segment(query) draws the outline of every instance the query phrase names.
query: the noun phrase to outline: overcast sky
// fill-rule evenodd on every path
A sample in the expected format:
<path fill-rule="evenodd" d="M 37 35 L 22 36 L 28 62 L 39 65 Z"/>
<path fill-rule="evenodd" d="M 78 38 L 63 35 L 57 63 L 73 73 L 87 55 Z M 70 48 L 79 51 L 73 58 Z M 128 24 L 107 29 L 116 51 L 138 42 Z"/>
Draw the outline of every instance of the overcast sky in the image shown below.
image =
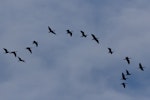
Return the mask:
<path fill-rule="evenodd" d="M 149 62 L 150 56 L 149 54 L 150 50 L 150 1 L 148 0 L 1 0 L 0 3 L 0 99 L 3 100 L 142 100 L 149 100 L 150 96 L 149 76 L 150 74 Z M 21 62 L 11 54 L 5 54 L 3 48 L 6 48 L 10 51 L 17 51 L 17 56 L 18 56 L 25 60 L 25 63 Z M 124 73 L 127 68 L 132 75 L 125 81 L 121 80 L 121 73 Z M 91 34 L 95 34 L 96 38 L 97 36 L 101 44 L 98 44 L 92 39 Z M 48 33 L 48 25 L 55 31 L 56 35 Z M 81 36 L 80 30 L 83 30 L 88 35 L 86 39 Z M 130 57 L 131 63 L 129 66 L 125 60 L 123 60 L 126 56 Z M 73 32 L 73 36 L 71 38 L 66 32 L 67 28 Z M 35 47 L 32 43 L 33 39 L 39 42 L 39 47 Z M 139 62 L 146 68 L 142 72 L 138 67 Z M 115 52 L 112 55 L 108 53 L 108 46 Z M 24 48 L 31 47 L 33 53 L 31 54 Z M 122 82 L 127 82 L 125 90 L 121 85 Z"/>

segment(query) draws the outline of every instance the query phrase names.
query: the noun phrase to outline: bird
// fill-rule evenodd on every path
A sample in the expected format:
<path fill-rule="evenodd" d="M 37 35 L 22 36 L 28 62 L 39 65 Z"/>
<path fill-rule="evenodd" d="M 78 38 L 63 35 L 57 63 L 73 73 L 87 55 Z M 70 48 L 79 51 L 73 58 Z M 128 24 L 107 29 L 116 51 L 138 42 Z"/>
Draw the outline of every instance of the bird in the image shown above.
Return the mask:
<path fill-rule="evenodd" d="M 140 70 L 144 71 L 144 68 L 140 62 L 139 65 Z"/>
<path fill-rule="evenodd" d="M 123 83 L 125 82 L 121 83 L 121 85 L 125 88 L 126 88 L 126 84 L 128 83 Z"/>
<path fill-rule="evenodd" d="M 108 48 L 110 54 L 113 54 L 113 52 L 111 48 Z"/>
<path fill-rule="evenodd" d="M 87 35 L 85 34 L 86 33 L 81 30 L 80 33 L 81 31 L 82 36 L 80 37 L 87 37 Z"/>
<path fill-rule="evenodd" d="M 90 35 L 94 38 L 91 40 L 95 40 L 99 45 L 99 41 L 97 37 L 93 34 Z"/>
<path fill-rule="evenodd" d="M 126 71 L 126 75 L 131 75 L 127 69 Z"/>
<path fill-rule="evenodd" d="M 124 74 L 123 72 L 122 74 L 122 80 L 126 80 L 127 79 Z"/>
<path fill-rule="evenodd" d="M 52 33 L 56 35 L 56 33 L 49 27 L 51 26 L 48 26 L 49 32 L 50 33 Z"/>
<path fill-rule="evenodd" d="M 26 47 L 26 48 L 32 55 L 32 52 L 31 47 Z"/>
<path fill-rule="evenodd" d="M 67 35 L 68 33 L 71 37 L 72 36 L 72 32 L 69 30 L 65 30 L 67 31 Z"/>
<path fill-rule="evenodd" d="M 22 59 L 23 58 L 18 57 L 19 61 L 24 62 L 26 61 Z"/>
<path fill-rule="evenodd" d="M 17 56 L 16 52 L 18 51 L 16 51 L 9 52 L 15 56 L 16 58 Z"/>
<path fill-rule="evenodd" d="M 125 57 L 124 61 L 125 59 L 129 65 L 130 63 L 130 58 L 129 57 Z"/>
<path fill-rule="evenodd" d="M 5 52 L 5 53 L 9 53 L 9 51 L 5 48 L 3 48 Z"/>
<path fill-rule="evenodd" d="M 34 40 L 33 43 L 34 44 L 35 44 L 37 48 L 38 46 L 38 42 Z"/>

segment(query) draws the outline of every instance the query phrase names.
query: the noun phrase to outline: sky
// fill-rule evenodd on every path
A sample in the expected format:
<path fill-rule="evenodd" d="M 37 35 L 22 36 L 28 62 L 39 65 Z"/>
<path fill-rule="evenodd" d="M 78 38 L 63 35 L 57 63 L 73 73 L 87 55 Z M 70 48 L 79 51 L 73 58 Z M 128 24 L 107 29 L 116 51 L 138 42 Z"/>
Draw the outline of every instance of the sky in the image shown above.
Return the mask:
<path fill-rule="evenodd" d="M 3 100 L 74 100 L 114 100 L 118 99 L 125 100 L 149 100 L 150 96 L 149 75 L 150 70 L 149 65 L 150 65 L 149 60 L 150 58 L 149 53 L 150 49 L 149 45 L 150 41 L 150 9 L 150 0 L 1 0 L 0 3 L 0 99 Z M 3 48 L 6 48 L 10 51 L 17 51 L 17 56 L 18 56 L 25 60 L 25 63 L 21 62 L 11 54 L 5 54 Z M 126 81 L 121 80 L 121 73 L 125 73 L 126 68 L 131 74 Z M 99 40 L 100 44 L 98 44 L 92 39 L 91 34 L 94 34 Z M 48 26 L 50 26 L 56 33 L 56 35 L 49 33 Z M 128 56 L 132 63 L 128 65 L 124 58 Z M 85 32 L 88 36 L 85 38 L 81 37 L 81 30 Z M 143 72 L 138 67 L 139 62 L 145 67 Z M 66 31 L 68 29 L 74 33 L 72 37 L 69 36 Z M 108 46 L 115 52 L 112 55 L 108 53 Z M 39 46 L 37 47 L 31 42 L 35 40 L 38 41 Z M 31 54 L 26 49 L 26 47 L 31 47 L 33 53 Z M 122 88 L 121 82 L 126 82 L 126 88 Z"/>

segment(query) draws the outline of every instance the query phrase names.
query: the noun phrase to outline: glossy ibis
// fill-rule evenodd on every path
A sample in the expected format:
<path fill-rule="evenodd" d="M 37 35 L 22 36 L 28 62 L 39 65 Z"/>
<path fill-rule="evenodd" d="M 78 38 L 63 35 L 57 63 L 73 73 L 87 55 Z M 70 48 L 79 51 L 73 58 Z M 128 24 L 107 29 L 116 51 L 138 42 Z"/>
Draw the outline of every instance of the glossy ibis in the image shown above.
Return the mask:
<path fill-rule="evenodd" d="M 49 32 L 50 33 L 52 33 L 56 35 L 56 33 L 49 27 L 51 26 L 48 26 Z"/>
<path fill-rule="evenodd" d="M 19 61 L 24 62 L 26 61 L 22 59 L 23 58 L 18 57 Z"/>
<path fill-rule="evenodd" d="M 131 75 L 127 69 L 126 71 L 126 75 Z"/>
<path fill-rule="evenodd" d="M 130 58 L 129 57 L 125 57 L 124 61 L 125 59 L 129 65 L 130 63 Z"/>
<path fill-rule="evenodd" d="M 144 68 L 140 62 L 139 64 L 139 69 L 143 71 L 144 71 Z"/>
<path fill-rule="evenodd" d="M 127 79 L 124 74 L 123 72 L 122 74 L 122 80 L 126 80 Z"/>
<path fill-rule="evenodd" d="M 4 53 L 9 53 L 9 51 L 5 48 L 2 49 L 6 52 Z"/>
<path fill-rule="evenodd" d="M 69 30 L 65 30 L 67 31 L 67 35 L 68 33 L 72 38 L 72 32 Z"/>
<path fill-rule="evenodd" d="M 108 48 L 110 54 L 113 54 L 113 52 L 111 48 Z"/>
<path fill-rule="evenodd" d="M 31 47 L 26 47 L 27 50 L 31 53 L 32 53 Z"/>
<path fill-rule="evenodd" d="M 128 83 L 123 83 L 125 82 L 121 83 L 121 85 L 125 88 L 126 88 L 126 84 Z"/>
<path fill-rule="evenodd" d="M 34 43 L 37 48 L 38 46 L 38 42 L 34 40 L 33 43 L 33 45 Z"/>
<path fill-rule="evenodd" d="M 93 34 L 90 35 L 94 38 L 91 40 L 95 40 L 99 45 L 99 41 L 97 37 Z"/>
<path fill-rule="evenodd" d="M 87 37 L 87 35 L 85 34 L 86 33 L 81 30 L 80 33 L 81 31 L 82 36 L 80 37 Z"/>
<path fill-rule="evenodd" d="M 15 56 L 16 58 L 17 56 L 16 52 L 18 51 L 16 51 L 9 52 Z"/>

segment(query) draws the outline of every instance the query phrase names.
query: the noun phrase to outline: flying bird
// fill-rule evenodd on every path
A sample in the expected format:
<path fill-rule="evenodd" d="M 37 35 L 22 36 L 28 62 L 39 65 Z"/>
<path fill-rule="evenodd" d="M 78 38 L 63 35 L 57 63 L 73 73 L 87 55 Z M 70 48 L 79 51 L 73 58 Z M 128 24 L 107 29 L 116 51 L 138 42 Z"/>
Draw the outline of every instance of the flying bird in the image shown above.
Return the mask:
<path fill-rule="evenodd" d="M 38 42 L 34 40 L 33 43 L 34 44 L 35 44 L 37 48 L 38 46 Z"/>
<path fill-rule="evenodd" d="M 125 57 L 124 61 L 125 59 L 129 65 L 130 63 L 130 58 L 129 57 Z"/>
<path fill-rule="evenodd" d="M 52 33 L 56 35 L 56 33 L 49 27 L 51 26 L 48 26 L 49 32 L 50 33 Z"/>
<path fill-rule="evenodd" d="M 26 48 L 32 55 L 32 52 L 31 47 L 26 47 Z"/>
<path fill-rule="evenodd" d="M 127 69 L 126 71 L 126 75 L 131 75 Z"/>
<path fill-rule="evenodd" d="M 123 72 L 122 74 L 122 80 L 126 80 L 127 79 L 124 74 Z"/>
<path fill-rule="evenodd" d="M 22 59 L 23 58 L 18 57 L 19 61 L 24 62 L 26 61 Z"/>
<path fill-rule="evenodd" d="M 94 38 L 91 40 L 95 40 L 99 45 L 99 41 L 97 37 L 93 34 L 90 35 Z"/>
<path fill-rule="evenodd" d="M 139 65 L 140 70 L 144 71 L 144 68 L 140 62 Z"/>
<path fill-rule="evenodd" d="M 85 34 L 86 33 L 81 30 L 80 33 L 81 31 L 82 36 L 80 37 L 87 37 L 87 35 Z"/>
<path fill-rule="evenodd" d="M 126 88 L 126 84 L 128 83 L 123 83 L 125 82 L 121 83 L 121 85 L 125 88 Z"/>
<path fill-rule="evenodd" d="M 108 48 L 110 54 L 113 54 L 113 52 L 111 48 Z"/>
<path fill-rule="evenodd" d="M 17 56 L 16 52 L 18 51 L 16 51 L 9 52 L 15 56 L 16 58 Z"/>
<path fill-rule="evenodd" d="M 69 30 L 65 30 L 67 31 L 67 35 L 68 33 L 72 38 L 72 32 Z"/>
<path fill-rule="evenodd" d="M 3 48 L 5 52 L 5 53 L 9 53 L 9 51 L 5 48 Z"/>

